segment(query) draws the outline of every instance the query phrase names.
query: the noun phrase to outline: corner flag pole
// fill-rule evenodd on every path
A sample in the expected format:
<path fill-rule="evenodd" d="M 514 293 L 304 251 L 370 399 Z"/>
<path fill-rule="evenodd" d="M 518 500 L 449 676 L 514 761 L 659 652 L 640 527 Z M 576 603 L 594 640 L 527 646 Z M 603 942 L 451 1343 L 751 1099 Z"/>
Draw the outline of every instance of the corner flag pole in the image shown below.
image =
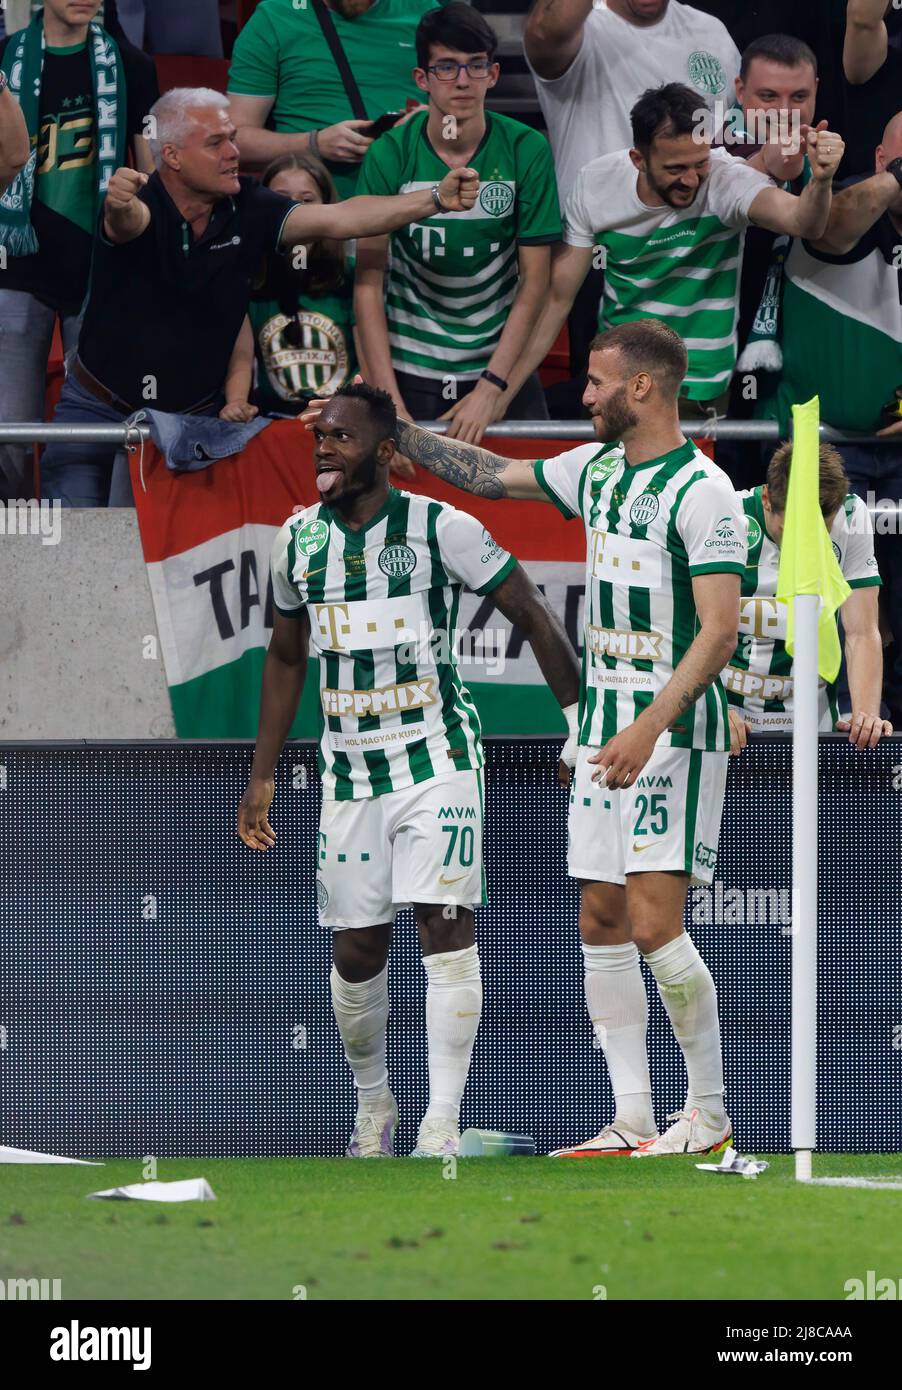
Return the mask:
<path fill-rule="evenodd" d="M 810 1180 L 816 1139 L 817 1099 L 817 941 L 818 733 L 819 675 L 829 682 L 837 679 L 841 658 L 835 613 L 851 592 L 838 566 L 820 507 L 819 400 L 815 398 L 807 404 L 793 407 L 793 448 L 776 596 L 788 605 L 786 647 L 793 659 L 793 878 L 791 1069 L 791 1134 L 797 1180 Z"/>

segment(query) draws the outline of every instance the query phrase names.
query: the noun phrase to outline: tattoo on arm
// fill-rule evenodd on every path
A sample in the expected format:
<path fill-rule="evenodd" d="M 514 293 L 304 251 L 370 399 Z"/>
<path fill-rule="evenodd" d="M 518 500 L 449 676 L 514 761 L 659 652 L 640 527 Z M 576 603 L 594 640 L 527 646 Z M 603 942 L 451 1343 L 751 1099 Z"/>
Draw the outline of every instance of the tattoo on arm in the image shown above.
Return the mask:
<path fill-rule="evenodd" d="M 504 484 L 498 475 L 504 472 L 510 460 L 475 446 L 441 436 L 399 420 L 397 432 L 398 449 L 404 454 L 450 484 L 474 494 L 490 498 L 503 498 L 508 495 Z"/>
<path fill-rule="evenodd" d="M 708 676 L 691 691 L 683 691 L 679 696 L 681 712 L 685 712 L 692 707 L 711 685 L 717 680 L 720 673 L 717 672 Z"/>

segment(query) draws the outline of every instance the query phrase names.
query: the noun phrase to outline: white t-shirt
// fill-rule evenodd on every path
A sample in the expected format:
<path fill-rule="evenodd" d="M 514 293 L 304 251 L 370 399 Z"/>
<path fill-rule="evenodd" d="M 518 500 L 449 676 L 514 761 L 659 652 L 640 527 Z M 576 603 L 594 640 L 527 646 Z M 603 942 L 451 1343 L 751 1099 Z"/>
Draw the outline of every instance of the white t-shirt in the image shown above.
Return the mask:
<path fill-rule="evenodd" d="M 605 287 L 599 315 L 599 330 L 648 317 L 661 319 L 683 338 L 689 358 L 684 394 L 697 401 L 713 400 L 727 390 L 736 362 L 736 331 L 744 233 L 752 203 L 761 191 L 774 186 L 768 178 L 718 147 L 711 151 L 710 172 L 688 208 L 650 207 L 638 198 L 638 176 L 627 149 L 605 155 L 581 168 L 564 209 L 564 242 L 577 247 L 604 247 Z"/>
<path fill-rule="evenodd" d="M 581 49 L 568 70 L 555 80 L 544 80 L 534 73 L 539 101 L 547 126 L 554 157 L 561 203 L 565 202 L 579 169 L 589 161 L 632 144 L 630 111 L 644 91 L 671 82 L 683 82 L 700 92 L 710 104 L 719 99 L 728 111 L 735 103 L 735 78 L 739 76 L 740 54 L 722 21 L 676 0 L 672 0 L 659 23 L 645 27 L 632 24 L 602 6 L 593 10 L 586 21 Z"/>

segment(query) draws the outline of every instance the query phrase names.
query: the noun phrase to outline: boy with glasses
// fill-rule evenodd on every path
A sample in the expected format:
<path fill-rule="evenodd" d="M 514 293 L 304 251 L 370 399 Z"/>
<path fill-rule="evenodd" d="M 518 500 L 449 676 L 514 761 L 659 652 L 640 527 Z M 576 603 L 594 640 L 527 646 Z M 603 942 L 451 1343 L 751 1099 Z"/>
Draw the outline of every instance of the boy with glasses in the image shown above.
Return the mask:
<path fill-rule="evenodd" d="M 526 125 L 485 109 L 486 95 L 498 80 L 497 37 L 484 18 L 467 4 L 453 3 L 425 15 L 417 28 L 415 82 L 428 98 L 428 109 L 375 141 L 363 164 L 357 192 L 372 194 L 433 187 L 449 168 L 472 167 L 480 174 L 480 195 L 469 213 L 452 216 L 437 206 L 435 215 L 388 237 L 369 238 L 359 242 L 354 306 L 359 343 L 369 380 L 391 394 L 400 413 L 420 419 L 449 418 L 452 436 L 477 444 L 489 424 L 506 412 L 501 402 L 510 373 L 532 331 L 548 291 L 551 247 L 562 235 L 552 156 L 546 138 Z M 547 419 L 543 393 L 536 377 L 531 377 L 506 409 L 509 419 Z"/>

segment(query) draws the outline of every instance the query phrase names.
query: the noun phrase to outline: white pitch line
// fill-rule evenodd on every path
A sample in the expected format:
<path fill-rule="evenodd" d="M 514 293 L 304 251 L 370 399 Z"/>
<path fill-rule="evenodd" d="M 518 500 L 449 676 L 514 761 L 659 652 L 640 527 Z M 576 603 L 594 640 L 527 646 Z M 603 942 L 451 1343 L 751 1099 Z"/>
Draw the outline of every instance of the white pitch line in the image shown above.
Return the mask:
<path fill-rule="evenodd" d="M 823 1185 L 862 1188 L 872 1188 L 884 1190 L 902 1190 L 902 1181 L 886 1178 L 826 1177 L 815 1177 L 800 1180 L 807 1185 Z"/>

